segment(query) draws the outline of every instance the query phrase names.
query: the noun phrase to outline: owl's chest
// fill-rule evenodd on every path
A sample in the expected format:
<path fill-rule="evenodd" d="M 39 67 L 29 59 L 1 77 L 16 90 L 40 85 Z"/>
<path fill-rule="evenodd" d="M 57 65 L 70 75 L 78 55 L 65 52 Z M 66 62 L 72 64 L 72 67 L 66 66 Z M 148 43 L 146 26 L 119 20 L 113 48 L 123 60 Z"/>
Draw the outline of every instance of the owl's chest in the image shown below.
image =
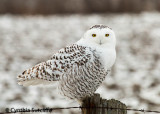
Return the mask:
<path fill-rule="evenodd" d="M 106 50 L 101 50 L 99 51 L 100 61 L 105 69 L 107 70 L 111 68 L 115 62 L 116 57 L 116 53 L 115 49 L 104 49 Z"/>
<path fill-rule="evenodd" d="M 100 62 L 99 64 L 98 60 L 95 60 L 95 62 L 90 64 L 86 65 L 86 67 L 79 67 L 78 70 L 76 66 L 75 66 L 76 68 L 73 67 L 70 71 L 68 71 L 66 75 L 64 75 L 59 83 L 59 87 L 61 94 L 68 97 L 72 99 L 77 98 L 75 99 L 80 99 L 86 96 L 89 96 L 93 94 L 94 93 L 105 78 L 108 73 L 104 68 L 100 67 Z"/>

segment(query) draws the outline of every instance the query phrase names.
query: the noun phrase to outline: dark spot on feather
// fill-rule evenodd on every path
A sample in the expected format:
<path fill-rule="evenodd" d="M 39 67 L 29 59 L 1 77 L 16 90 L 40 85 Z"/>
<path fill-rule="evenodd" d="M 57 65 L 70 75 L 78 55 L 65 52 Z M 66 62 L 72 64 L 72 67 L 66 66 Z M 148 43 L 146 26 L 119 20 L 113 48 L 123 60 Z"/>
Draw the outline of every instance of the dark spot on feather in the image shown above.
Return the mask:
<path fill-rule="evenodd" d="M 64 69 L 66 67 L 62 66 L 61 65 L 61 69 Z"/>
<path fill-rule="evenodd" d="M 26 69 L 22 74 L 24 75 L 26 73 Z"/>
<path fill-rule="evenodd" d="M 56 74 L 56 78 L 59 78 L 59 76 L 60 75 Z"/>

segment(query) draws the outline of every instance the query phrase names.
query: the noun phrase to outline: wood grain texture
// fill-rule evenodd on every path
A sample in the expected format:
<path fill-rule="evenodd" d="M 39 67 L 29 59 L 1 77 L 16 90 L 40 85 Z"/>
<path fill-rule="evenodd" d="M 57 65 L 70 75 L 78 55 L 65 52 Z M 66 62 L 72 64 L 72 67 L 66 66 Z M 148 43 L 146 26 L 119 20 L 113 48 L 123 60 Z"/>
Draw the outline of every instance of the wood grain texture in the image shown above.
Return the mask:
<path fill-rule="evenodd" d="M 95 94 L 91 97 L 86 97 L 83 101 L 81 106 L 82 108 L 82 114 L 127 114 L 127 110 L 125 109 L 127 109 L 126 105 L 119 101 L 114 99 L 106 100 L 108 99 L 102 99 L 100 96 L 100 94 Z"/>

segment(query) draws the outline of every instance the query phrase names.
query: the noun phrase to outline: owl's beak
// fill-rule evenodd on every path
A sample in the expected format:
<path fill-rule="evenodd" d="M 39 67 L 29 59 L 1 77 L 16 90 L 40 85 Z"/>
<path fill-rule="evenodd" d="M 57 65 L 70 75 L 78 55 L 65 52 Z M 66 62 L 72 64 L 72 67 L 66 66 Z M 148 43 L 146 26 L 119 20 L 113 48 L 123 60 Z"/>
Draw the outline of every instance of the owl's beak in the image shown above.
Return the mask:
<path fill-rule="evenodd" d="M 101 46 L 102 44 L 101 39 L 99 43 Z"/>

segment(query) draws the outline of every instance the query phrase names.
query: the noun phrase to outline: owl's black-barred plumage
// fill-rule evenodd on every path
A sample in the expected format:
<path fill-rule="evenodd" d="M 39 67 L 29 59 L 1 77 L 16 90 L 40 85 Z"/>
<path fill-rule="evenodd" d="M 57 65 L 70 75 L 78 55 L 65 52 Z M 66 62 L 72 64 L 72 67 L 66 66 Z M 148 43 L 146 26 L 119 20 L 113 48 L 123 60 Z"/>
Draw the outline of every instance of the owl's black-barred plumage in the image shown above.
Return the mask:
<path fill-rule="evenodd" d="M 82 39 L 75 43 L 60 50 L 51 57 L 51 59 L 41 63 L 29 69 L 24 71 L 22 74 L 17 77 L 18 79 L 18 84 L 26 86 L 32 85 L 43 84 L 54 83 L 54 81 L 59 81 L 59 85 L 58 87 L 62 95 L 72 99 L 76 99 L 80 100 L 87 96 L 91 96 L 95 92 L 107 75 L 109 71 L 115 60 L 115 40 L 108 40 L 99 39 L 102 37 L 98 37 L 97 39 L 90 42 L 87 42 L 88 36 L 84 36 Z M 97 30 L 106 30 L 107 34 L 109 33 L 112 37 L 110 39 L 115 37 L 114 34 L 111 29 L 106 26 L 102 25 L 104 26 L 99 25 L 99 26 L 92 27 L 89 31 L 96 30 L 92 32 L 94 33 L 86 33 L 86 35 L 91 34 L 91 36 L 93 36 L 92 34 L 100 35 L 104 32 L 96 33 L 94 32 Z M 106 44 L 106 41 L 110 42 Z"/>

